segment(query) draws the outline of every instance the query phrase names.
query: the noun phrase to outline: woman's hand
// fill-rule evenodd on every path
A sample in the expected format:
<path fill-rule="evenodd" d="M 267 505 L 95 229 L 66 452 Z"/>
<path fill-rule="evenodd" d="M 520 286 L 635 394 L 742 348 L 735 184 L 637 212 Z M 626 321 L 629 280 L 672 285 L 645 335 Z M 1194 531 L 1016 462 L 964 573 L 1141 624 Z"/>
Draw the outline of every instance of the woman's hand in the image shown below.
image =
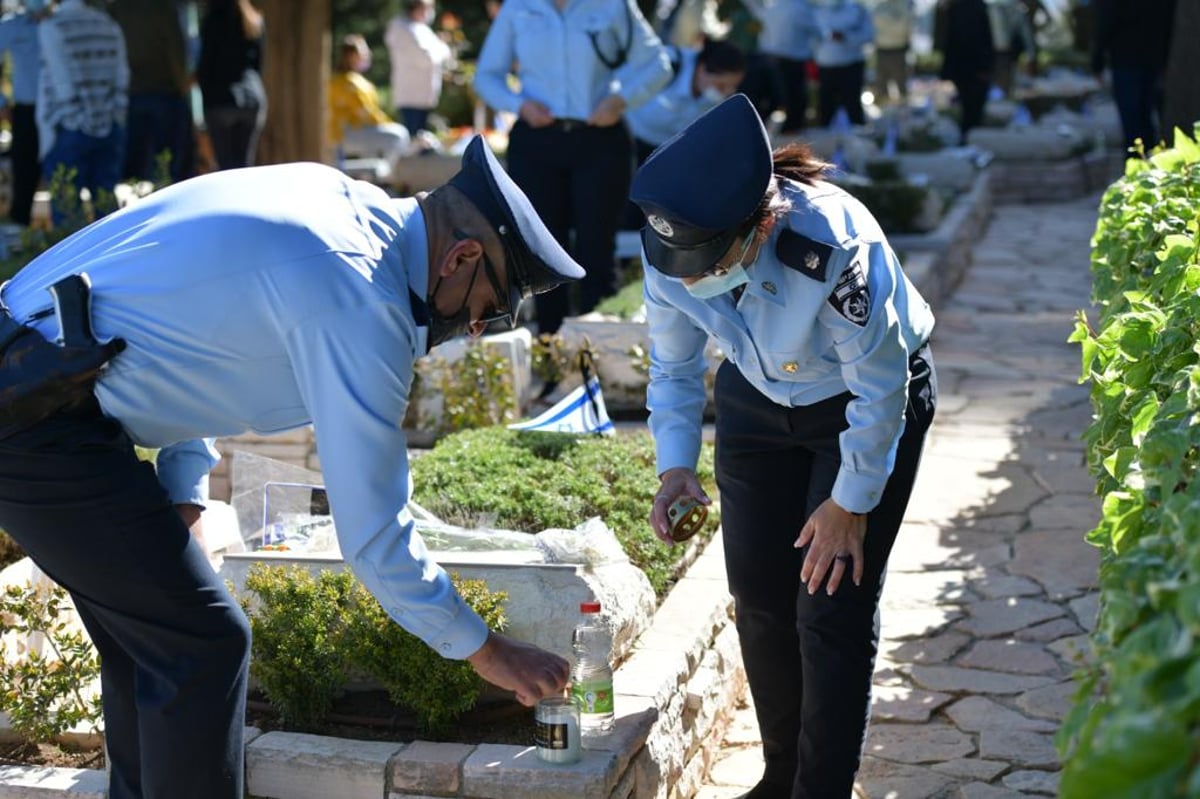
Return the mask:
<path fill-rule="evenodd" d="M 824 501 L 808 519 L 794 544 L 796 548 L 809 547 L 802 566 L 801 580 L 807 587 L 810 595 L 814 594 L 825 580 L 827 594 L 831 595 L 835 593 L 848 569 L 852 569 L 852 579 L 856 586 L 861 584 L 864 567 L 863 543 L 866 533 L 867 519 L 865 514 L 854 514 L 842 508 L 831 498 Z"/>
<path fill-rule="evenodd" d="M 694 471 L 683 467 L 666 470 L 660 477 L 660 487 L 654 498 L 649 519 L 654 533 L 660 540 L 669 545 L 676 543 L 670 535 L 670 526 L 667 512 L 672 503 L 681 496 L 688 496 L 696 499 L 705 505 L 711 505 L 711 500 L 703 490 Z"/>
<path fill-rule="evenodd" d="M 519 112 L 519 116 L 523 120 L 532 128 L 540 128 L 548 126 L 554 122 L 554 117 L 545 105 L 539 102 L 532 100 L 525 100 L 520 107 Z"/>
<path fill-rule="evenodd" d="M 589 125 L 607 127 L 617 124 L 621 119 L 626 106 L 624 99 L 618 95 L 608 95 L 600 101 L 592 112 L 588 120 Z"/>

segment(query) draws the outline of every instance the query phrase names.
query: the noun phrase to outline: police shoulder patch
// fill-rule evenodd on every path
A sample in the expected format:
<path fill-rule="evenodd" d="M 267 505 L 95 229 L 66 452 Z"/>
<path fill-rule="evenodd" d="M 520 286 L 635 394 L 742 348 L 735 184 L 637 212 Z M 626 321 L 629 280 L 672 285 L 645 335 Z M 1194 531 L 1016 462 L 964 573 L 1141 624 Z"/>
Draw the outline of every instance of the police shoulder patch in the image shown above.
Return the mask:
<path fill-rule="evenodd" d="M 828 265 L 834 248 L 830 245 L 815 240 L 789 229 L 784 229 L 779 235 L 776 246 L 776 256 L 783 265 L 819 282 L 826 281 Z"/>
<path fill-rule="evenodd" d="M 833 291 L 828 298 L 830 305 L 846 320 L 861 327 L 865 326 L 870 314 L 870 296 L 865 274 L 861 265 L 856 260 L 840 276 Z"/>

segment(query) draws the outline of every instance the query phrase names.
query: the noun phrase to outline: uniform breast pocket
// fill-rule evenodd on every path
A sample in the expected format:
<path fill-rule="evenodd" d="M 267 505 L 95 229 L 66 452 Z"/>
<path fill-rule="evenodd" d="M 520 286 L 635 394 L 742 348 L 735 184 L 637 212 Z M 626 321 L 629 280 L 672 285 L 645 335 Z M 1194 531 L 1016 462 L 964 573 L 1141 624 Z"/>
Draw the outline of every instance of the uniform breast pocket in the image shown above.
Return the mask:
<path fill-rule="evenodd" d="M 515 25 L 515 38 L 514 47 L 519 64 L 528 66 L 545 62 L 551 54 L 559 51 L 558 42 L 561 36 L 560 28 L 547 15 L 535 12 L 524 12 L 518 15 Z"/>

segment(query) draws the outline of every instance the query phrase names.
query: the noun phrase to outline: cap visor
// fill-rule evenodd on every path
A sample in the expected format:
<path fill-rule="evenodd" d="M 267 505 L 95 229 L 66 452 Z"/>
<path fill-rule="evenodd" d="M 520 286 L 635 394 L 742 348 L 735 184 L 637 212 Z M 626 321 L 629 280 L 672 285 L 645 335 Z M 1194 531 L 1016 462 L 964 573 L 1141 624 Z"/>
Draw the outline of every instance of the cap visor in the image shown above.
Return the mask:
<path fill-rule="evenodd" d="M 711 269 L 727 251 L 738 234 L 738 229 L 729 231 L 702 245 L 691 248 L 670 247 L 648 226 L 642 229 L 642 241 L 647 259 L 652 267 L 669 277 L 680 278 L 697 276 Z"/>

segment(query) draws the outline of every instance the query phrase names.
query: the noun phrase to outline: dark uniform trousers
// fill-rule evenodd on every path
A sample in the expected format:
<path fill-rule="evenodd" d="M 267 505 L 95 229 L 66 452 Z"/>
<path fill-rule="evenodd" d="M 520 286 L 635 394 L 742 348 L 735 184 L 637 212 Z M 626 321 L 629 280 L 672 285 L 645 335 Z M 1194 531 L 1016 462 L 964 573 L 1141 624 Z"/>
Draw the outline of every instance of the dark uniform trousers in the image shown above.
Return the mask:
<path fill-rule="evenodd" d="M 152 464 L 139 461 L 129 438 L 117 422 L 104 416 L 93 398 L 82 407 L 56 415 L 20 432 L 0 429 L 0 524 L 48 575 L 70 593 L 101 658 L 105 734 L 111 773 L 108 799 L 241 799 L 243 795 L 243 736 L 250 632 L 247 620 L 188 531 L 159 482 Z"/>
<path fill-rule="evenodd" d="M 579 283 L 580 299 L 578 313 L 586 313 L 617 290 L 615 262 L 616 234 L 623 218 L 634 168 L 633 140 L 624 121 L 609 127 L 590 126 L 580 120 L 559 120 L 550 126 L 534 128 L 519 120 L 512 129 L 506 158 L 508 173 L 521 188 L 553 236 L 587 272 Z M 567 285 L 536 297 L 537 319 L 540 333 L 555 333 L 571 309 Z"/>
<path fill-rule="evenodd" d="M 845 408 L 852 397 L 848 392 L 805 407 L 785 408 L 762 396 L 728 360 L 720 367 L 716 381 L 716 473 L 720 492 L 727 575 L 735 604 L 737 628 L 759 724 L 766 763 L 762 799 L 849 799 L 859 764 L 869 712 L 871 680 L 878 641 L 876 615 L 887 559 L 902 521 L 936 403 L 936 380 L 927 346 L 911 356 L 906 426 L 898 445 L 894 468 L 878 506 L 868 514 L 865 544 L 865 569 L 861 587 L 854 586 L 849 567 L 835 595 L 828 596 L 823 585 L 811 597 L 799 579 L 805 551 L 792 546 L 809 516 L 829 497 L 840 466 L 839 434 L 846 429 Z"/>

